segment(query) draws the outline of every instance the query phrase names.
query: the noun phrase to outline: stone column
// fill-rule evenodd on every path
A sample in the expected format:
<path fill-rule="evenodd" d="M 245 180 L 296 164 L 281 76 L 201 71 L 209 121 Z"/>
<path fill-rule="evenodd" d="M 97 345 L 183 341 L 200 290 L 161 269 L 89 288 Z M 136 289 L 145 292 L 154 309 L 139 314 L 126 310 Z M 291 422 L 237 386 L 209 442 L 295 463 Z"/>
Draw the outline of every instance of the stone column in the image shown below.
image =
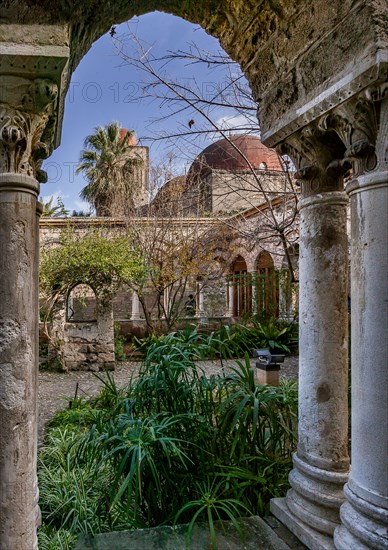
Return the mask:
<path fill-rule="evenodd" d="M 164 290 L 163 297 L 163 302 L 164 312 L 163 318 L 165 318 L 169 316 L 170 310 L 170 287 L 166 287 Z"/>
<path fill-rule="evenodd" d="M 229 317 L 233 317 L 234 315 L 234 282 L 232 277 L 231 277 L 227 279 L 228 299 L 228 309 L 227 316 Z"/>
<path fill-rule="evenodd" d="M 36 528 L 40 521 L 36 472 L 37 428 L 38 312 L 38 267 L 39 245 L 37 215 L 41 211 L 37 208 L 38 180 L 42 181 L 44 174 L 40 169 L 40 164 L 56 141 L 56 123 L 59 116 L 61 78 L 67 61 L 68 47 L 52 46 L 57 39 L 66 42 L 67 38 L 59 27 L 51 26 L 51 30 L 5 25 L 0 28 L 0 65 L 1 69 L 0 124 L 0 394 L 0 550 L 37 550 Z M 26 38 L 32 36 L 37 42 L 29 48 Z M 19 47 L 18 41 L 23 42 L 23 47 Z"/>
<path fill-rule="evenodd" d="M 136 291 L 132 291 L 132 306 L 131 319 L 132 321 L 141 319 L 140 318 L 140 304 L 138 295 Z"/>
<path fill-rule="evenodd" d="M 257 271 L 253 271 L 249 273 L 252 291 L 252 313 L 253 315 L 257 315 L 258 311 L 257 304 Z"/>
<path fill-rule="evenodd" d="M 348 170 L 350 163 L 336 159 L 335 154 L 341 155 L 341 147 L 337 148 L 337 143 L 330 144 L 330 136 L 326 135 L 317 127 L 312 125 L 290 139 L 281 151 L 293 155 L 299 169 L 296 176 L 302 185 L 302 197 L 300 203 L 300 288 L 299 317 L 300 327 L 299 346 L 300 350 L 299 373 L 299 408 L 298 447 L 293 459 L 294 466 L 289 478 L 291 487 L 285 499 L 274 499 L 271 503 L 271 511 L 310 548 L 316 550 L 333 548 L 332 534 L 339 523 L 339 508 L 343 501 L 343 486 L 347 479 L 349 463 L 348 454 L 348 414 L 347 399 L 348 379 L 347 324 L 348 243 L 346 228 L 347 197 L 343 190 L 343 180 L 342 173 Z"/>
<path fill-rule="evenodd" d="M 346 501 L 341 508 L 342 525 L 336 530 L 334 538 L 336 549 L 341 550 L 387 549 L 388 545 L 388 372 L 387 364 L 388 358 L 388 287 L 387 277 L 388 271 L 387 243 L 388 229 L 388 168 L 387 145 L 388 123 L 388 101 L 386 85 L 363 94 L 354 105 L 353 116 L 348 117 L 353 129 L 349 152 L 354 160 L 354 178 L 347 186 L 351 203 L 351 310 L 352 414 L 352 467 L 349 481 L 344 490 Z"/>
<path fill-rule="evenodd" d="M 196 284 L 197 288 L 197 293 L 196 291 L 197 297 L 197 304 L 196 315 L 199 319 L 203 319 L 205 317 L 204 304 L 204 300 L 203 283 L 199 281 L 198 280 Z"/>
<path fill-rule="evenodd" d="M 0 273 L 0 417 L 1 421 L 0 440 L 0 548 L 37 548 L 35 533 L 38 514 L 36 474 L 36 437 L 37 433 L 36 388 L 37 379 L 36 364 L 38 338 L 37 327 L 37 245 L 36 202 L 39 186 L 35 179 L 26 175 L 3 173 L 0 177 Z M 23 525 L 23 532 L 19 532 L 21 521 Z"/>
<path fill-rule="evenodd" d="M 283 268 L 279 272 L 279 318 L 287 321 L 291 321 L 293 317 L 292 314 L 292 302 L 291 285 L 289 281 L 289 270 Z"/>

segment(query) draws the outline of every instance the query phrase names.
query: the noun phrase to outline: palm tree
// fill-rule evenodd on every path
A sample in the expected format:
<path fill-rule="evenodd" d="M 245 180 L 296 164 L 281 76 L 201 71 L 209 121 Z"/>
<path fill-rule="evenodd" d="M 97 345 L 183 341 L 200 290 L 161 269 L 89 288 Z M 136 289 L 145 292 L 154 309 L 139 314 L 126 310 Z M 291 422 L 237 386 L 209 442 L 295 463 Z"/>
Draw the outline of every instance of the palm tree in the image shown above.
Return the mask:
<path fill-rule="evenodd" d="M 143 162 L 131 146 L 134 142 L 134 132 L 121 128 L 118 122 L 113 122 L 103 127 L 96 127 L 94 133 L 86 137 L 84 144 L 85 149 L 81 151 L 80 162 L 75 173 L 83 173 L 88 183 L 80 192 L 80 197 L 90 203 L 96 210 L 97 216 L 126 216 L 134 210 L 134 197 L 136 189 L 136 178 L 135 167 Z"/>
<path fill-rule="evenodd" d="M 69 211 L 65 209 L 63 201 L 59 196 L 57 199 L 57 204 L 55 205 L 53 204 L 54 196 L 52 196 L 49 200 L 45 201 L 43 199 L 39 199 L 42 205 L 42 212 L 41 217 L 51 217 L 55 218 L 62 217 L 66 217 L 69 213 Z"/>

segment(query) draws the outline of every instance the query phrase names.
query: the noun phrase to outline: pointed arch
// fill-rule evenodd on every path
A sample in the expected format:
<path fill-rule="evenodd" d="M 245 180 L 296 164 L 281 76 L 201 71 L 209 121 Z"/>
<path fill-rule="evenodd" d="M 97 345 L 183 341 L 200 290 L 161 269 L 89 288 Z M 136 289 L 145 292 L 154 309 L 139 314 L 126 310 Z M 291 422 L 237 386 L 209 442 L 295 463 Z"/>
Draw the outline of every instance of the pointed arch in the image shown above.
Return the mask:
<path fill-rule="evenodd" d="M 256 260 L 255 289 L 255 295 L 257 311 L 257 316 L 264 318 L 270 318 L 277 317 L 279 308 L 278 283 L 277 273 L 274 267 L 273 259 L 270 253 L 266 251 L 261 251 Z"/>
<path fill-rule="evenodd" d="M 233 302 L 233 317 L 239 317 L 250 314 L 252 310 L 252 292 L 251 277 L 247 270 L 247 264 L 243 256 L 238 255 L 235 259 L 232 265 Z"/>

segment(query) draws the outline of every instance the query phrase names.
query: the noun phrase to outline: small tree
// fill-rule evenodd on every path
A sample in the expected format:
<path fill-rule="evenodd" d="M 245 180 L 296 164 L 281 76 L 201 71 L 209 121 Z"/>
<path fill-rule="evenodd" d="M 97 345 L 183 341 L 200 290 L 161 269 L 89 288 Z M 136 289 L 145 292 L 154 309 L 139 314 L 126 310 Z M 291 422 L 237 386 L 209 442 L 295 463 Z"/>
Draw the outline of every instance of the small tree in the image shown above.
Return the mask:
<path fill-rule="evenodd" d="M 235 144 L 231 134 L 249 134 L 258 135 L 260 130 L 256 115 L 258 106 L 253 98 L 248 84 L 238 65 L 231 60 L 225 52 L 206 52 L 194 44 L 190 45 L 188 51 L 169 52 L 161 57 L 153 55 L 153 49 L 149 44 L 145 44 L 129 29 L 129 41 L 116 37 L 112 39 L 118 54 L 123 61 L 135 67 L 145 78 L 144 85 L 140 88 L 142 100 L 146 97 L 159 102 L 161 109 L 168 107 L 167 115 L 162 111 L 161 117 L 154 120 L 159 130 L 161 121 L 170 117 L 185 117 L 178 132 L 168 133 L 157 130 L 155 134 L 145 139 L 152 141 L 164 141 L 170 144 L 174 151 L 179 151 L 186 160 L 196 156 L 192 150 L 203 149 L 201 138 L 208 136 L 218 136 L 227 141 L 246 168 L 246 175 L 241 175 L 239 185 L 230 184 L 226 177 L 223 194 L 237 194 L 247 199 L 247 186 L 250 190 L 250 214 L 255 213 L 255 223 L 246 224 L 243 216 L 224 217 L 226 224 L 248 242 L 261 242 L 264 249 L 270 241 L 279 243 L 289 271 L 291 283 L 296 281 L 296 274 L 289 251 L 297 241 L 298 229 L 298 191 L 290 176 L 288 159 L 278 159 L 285 170 L 282 183 L 273 188 L 269 188 L 265 170 L 259 170 L 254 167 L 242 150 Z M 210 94 L 203 91 L 207 88 L 193 78 L 186 82 L 168 75 L 166 68 L 169 62 L 180 60 L 186 65 L 203 64 L 214 69 L 221 68 L 226 74 L 226 78 Z M 229 115 L 217 117 L 220 108 Z"/>
<path fill-rule="evenodd" d="M 185 200 L 185 179 L 175 177 L 174 159 L 171 155 L 167 160 L 151 167 L 150 174 L 151 191 L 153 198 L 147 211 L 142 218 L 127 218 L 126 223 L 130 233 L 134 237 L 143 257 L 147 258 L 149 265 L 148 277 L 140 282 L 135 281 L 130 287 L 137 292 L 147 325 L 152 332 L 157 333 L 161 328 L 162 323 L 168 331 L 173 328 L 181 318 L 187 316 L 184 305 L 187 299 L 186 293 L 188 289 L 195 292 L 212 279 L 219 279 L 224 273 L 224 264 L 214 259 L 221 257 L 226 261 L 231 253 L 232 231 L 216 219 L 204 219 L 201 215 L 200 205 L 191 200 L 190 216 L 187 212 L 187 200 Z M 160 187 L 161 182 L 168 183 Z"/>
<path fill-rule="evenodd" d="M 97 230 L 87 230 L 80 234 L 70 224 L 67 229 L 62 232 L 58 246 L 49 248 L 43 248 L 41 253 L 40 274 L 40 289 L 43 302 L 43 330 L 50 343 L 60 356 L 60 344 L 53 339 L 50 333 L 50 326 L 49 322 L 58 309 L 63 308 L 71 289 L 80 284 L 85 284 L 92 288 L 96 295 L 98 307 L 103 308 L 110 302 L 117 291 L 123 286 L 133 285 L 136 280 L 140 285 L 147 275 L 147 266 L 140 249 L 134 245 L 133 236 L 128 233 L 118 236 L 108 237 L 104 235 L 104 228 Z"/>

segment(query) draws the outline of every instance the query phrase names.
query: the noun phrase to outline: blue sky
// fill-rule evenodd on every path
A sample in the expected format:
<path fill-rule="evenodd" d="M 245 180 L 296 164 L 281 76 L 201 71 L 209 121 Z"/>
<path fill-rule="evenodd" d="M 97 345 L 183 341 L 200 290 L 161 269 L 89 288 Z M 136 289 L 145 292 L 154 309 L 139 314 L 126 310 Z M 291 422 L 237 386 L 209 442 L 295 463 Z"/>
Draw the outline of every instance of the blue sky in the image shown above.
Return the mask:
<path fill-rule="evenodd" d="M 195 116 L 188 108 L 178 114 L 169 116 L 172 106 L 153 99 L 142 97 L 142 84 L 147 77 L 134 67 L 124 62 L 117 52 L 115 45 L 129 43 L 128 32 L 129 28 L 140 39 L 143 47 L 157 57 L 171 51 L 188 50 L 188 44 L 194 42 L 204 50 L 217 52 L 221 49 L 218 40 L 208 35 L 200 28 L 177 17 L 156 12 L 130 21 L 116 27 L 115 41 L 107 34 L 100 38 L 82 60 L 73 75 L 66 99 L 61 145 L 43 165 L 48 174 L 48 183 L 41 186 L 41 196 L 45 201 L 52 196 L 61 196 L 67 209 L 88 209 L 87 205 L 80 200 L 79 193 L 85 183 L 82 175 L 74 175 L 85 137 L 97 126 L 116 120 L 124 127 L 135 131 L 141 145 L 149 145 L 151 160 L 163 159 L 170 150 L 175 149 L 177 169 L 183 173 L 189 167 L 191 159 L 205 146 L 216 139 L 215 135 L 207 134 L 193 143 L 183 142 L 178 146 L 170 141 L 153 142 L 146 138 L 161 134 L 174 134 L 186 131 L 188 122 Z M 219 68 L 211 70 L 204 64 L 188 65 L 180 61 L 174 61 L 163 69 L 180 82 L 186 83 L 194 80 L 210 96 L 220 83 L 226 82 L 227 69 Z M 213 119 L 221 122 L 224 127 L 241 121 L 241 116 L 222 107 L 209 110 Z M 196 128 L 201 129 L 201 115 L 195 114 Z"/>

